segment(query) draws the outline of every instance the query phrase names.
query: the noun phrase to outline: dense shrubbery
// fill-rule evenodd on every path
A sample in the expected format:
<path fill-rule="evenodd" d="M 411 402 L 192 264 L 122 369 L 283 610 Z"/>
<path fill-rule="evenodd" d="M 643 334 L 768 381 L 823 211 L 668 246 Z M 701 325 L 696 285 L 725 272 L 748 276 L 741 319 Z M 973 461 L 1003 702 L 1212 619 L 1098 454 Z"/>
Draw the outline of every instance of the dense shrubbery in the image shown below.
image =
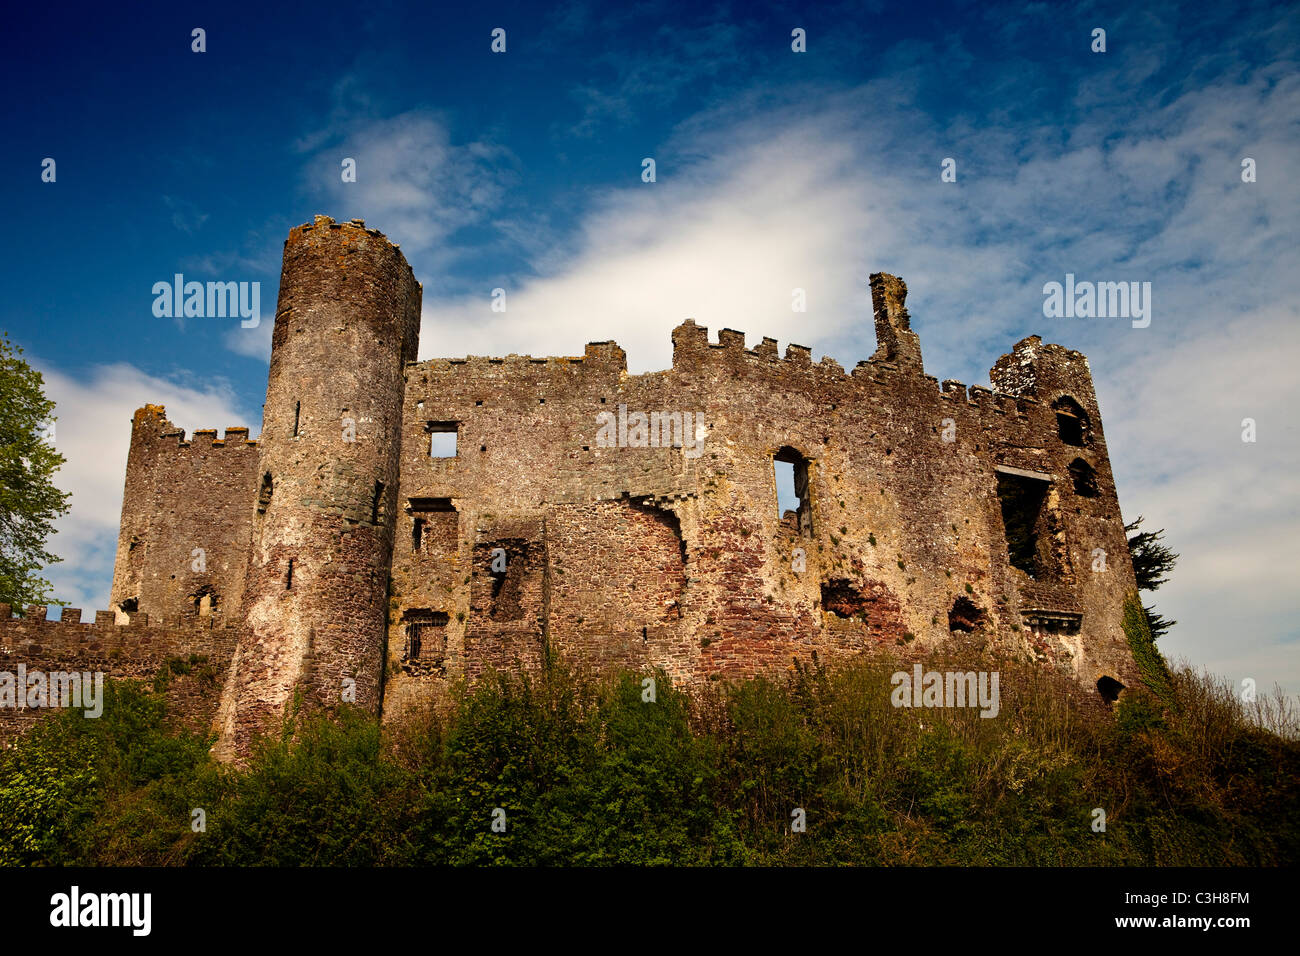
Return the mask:
<path fill-rule="evenodd" d="M 1279 864 L 1300 859 L 1300 751 L 1291 714 L 1274 702 L 1264 719 L 1283 735 L 1263 730 L 1225 683 L 1184 669 L 1167 674 L 1164 700 L 1142 689 L 1125 693 L 1112 716 L 1084 710 L 1039 668 L 1002 669 L 1001 715 L 983 720 L 976 710 L 897 710 L 890 705 L 892 663 L 877 661 L 834 671 L 798 670 L 783 684 L 758 679 L 687 698 L 658 674 L 655 703 L 642 702 L 642 674 L 593 683 L 556 667 L 539 677 L 499 676 L 458 697 L 455 707 L 390 734 L 359 712 L 301 720 L 291 738 L 269 740 L 244 771 L 231 771 L 210 761 L 205 740 L 169 729 L 160 697 L 143 684 L 111 684 L 103 717 L 90 721 L 73 712 L 48 718 L 0 758 L 0 862 L 11 864 L 523 864 L 528 865 L 681 864 Z M 807 831 L 791 833 L 791 812 L 806 812 Z M 1106 832 L 1093 832 L 1093 808 L 1106 810 Z M 195 807 L 207 814 L 204 833 L 190 827 Z M 505 833 L 491 830 L 495 808 L 505 810 Z"/>

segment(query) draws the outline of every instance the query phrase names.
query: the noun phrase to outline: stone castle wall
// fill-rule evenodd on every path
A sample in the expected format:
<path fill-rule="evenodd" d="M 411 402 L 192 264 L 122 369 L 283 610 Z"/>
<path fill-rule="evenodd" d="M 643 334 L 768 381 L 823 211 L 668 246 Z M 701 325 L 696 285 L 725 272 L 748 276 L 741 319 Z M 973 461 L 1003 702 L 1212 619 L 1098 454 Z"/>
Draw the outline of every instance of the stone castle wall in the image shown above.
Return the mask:
<path fill-rule="evenodd" d="M 296 689 L 327 705 L 350 677 L 363 704 L 392 720 L 491 668 L 536 669 L 550 652 L 586 667 L 661 667 L 685 683 L 785 671 L 796 658 L 832 660 L 883 649 L 905 656 L 950 648 L 1039 660 L 1092 689 L 1102 676 L 1130 684 L 1134 668 L 1120 624 L 1122 602 L 1135 583 L 1090 371 L 1085 357 L 1030 336 L 993 365 L 992 390 L 929 377 L 905 306 L 906 284 L 891 275 L 871 278 L 877 351 L 850 371 L 795 344 L 780 355 L 769 337 L 747 348 L 744 333 L 684 323 L 674 331 L 672 368 L 633 376 L 617 343 L 591 343 L 582 356 L 414 360 L 421 291 L 399 251 L 373 230 L 320 217 L 293 231 L 286 246 L 262 438 L 249 443 L 245 429 L 197 433 L 189 443 L 155 405 L 139 410 L 134 425 L 113 594 L 115 609 L 132 607 L 186 626 L 228 622 L 241 632 L 218 723 L 231 747 L 283 709 Z M 634 447 L 607 424 L 639 413 L 691 415 L 689 447 Z M 792 468 L 803 502 L 797 511 L 777 512 L 776 464 Z M 205 575 L 185 571 L 197 546 L 207 550 Z"/>
<path fill-rule="evenodd" d="M 118 545 L 111 596 L 112 609 L 125 612 L 148 610 L 153 620 L 175 622 L 210 616 L 218 625 L 238 617 L 248 553 L 257 472 L 258 442 L 248 440 L 248 427 L 228 427 L 222 440 L 214 430 L 198 430 L 187 442 L 184 431 L 168 421 L 162 406 L 150 405 L 138 410 L 133 418 Z"/>
<path fill-rule="evenodd" d="M 10 605 L 0 603 L 0 671 L 16 676 L 20 662 L 29 671 L 103 673 L 106 680 L 153 679 L 168 662 L 180 662 L 185 673 L 170 673 L 166 685 L 169 714 L 194 731 L 207 732 L 217 709 L 221 688 L 236 642 L 236 629 L 227 627 L 212 627 L 210 621 L 156 623 L 143 613 L 131 613 L 125 623 L 118 625 L 118 611 L 96 611 L 93 621 L 81 622 L 81 609 L 64 608 L 60 621 L 48 621 L 46 606 L 28 606 L 24 617 L 13 617 Z M 0 741 L 10 741 L 51 710 L 0 706 Z"/>
<path fill-rule="evenodd" d="M 447 676 L 473 676 L 486 666 L 531 666 L 546 647 L 580 663 L 662 666 L 687 681 L 786 669 L 795 657 L 830 659 L 882 647 L 907 655 L 973 642 L 989 652 L 1048 661 L 1091 686 L 1102 676 L 1131 681 L 1131 661 L 1120 623 L 1123 597 L 1135 584 L 1090 376 L 1084 356 L 1028 338 L 992 371 L 1001 393 L 926 376 L 914 349 L 910 366 L 872 357 L 848 374 L 830 358 L 814 365 L 799 345 L 779 356 L 771 338 L 748 350 L 742 333 L 724 329 L 713 343 L 690 321 L 675 331 L 672 369 L 630 376 L 617 346 L 599 342 L 580 358 L 431 360 L 408 368 L 401 488 L 389 618 L 390 712 L 434 693 Z M 626 410 L 700 412 L 706 433 L 698 459 L 677 448 L 599 447 L 598 414 Z M 1044 489 L 1037 543 L 1043 558 L 1031 574 L 1011 565 L 999 485 L 1004 479 Z M 773 460 L 797 457 L 807 467 L 808 513 L 778 515 Z M 1055 403 L 1065 395 L 1081 410 L 1087 428 L 1078 445 L 1064 441 Z M 433 616 L 435 641 L 421 640 L 420 656 L 435 655 L 436 666 L 410 658 L 412 626 Z M 414 524 L 435 517 L 457 530 L 456 548 L 443 536 L 434 548 Z M 429 457 L 431 433 L 455 424 L 456 456 Z M 1084 461 L 1092 484 L 1077 492 L 1070 467 Z M 497 548 L 509 556 L 505 574 L 494 574 L 490 563 Z M 1093 571 L 1098 548 L 1105 553 L 1105 570 Z"/>

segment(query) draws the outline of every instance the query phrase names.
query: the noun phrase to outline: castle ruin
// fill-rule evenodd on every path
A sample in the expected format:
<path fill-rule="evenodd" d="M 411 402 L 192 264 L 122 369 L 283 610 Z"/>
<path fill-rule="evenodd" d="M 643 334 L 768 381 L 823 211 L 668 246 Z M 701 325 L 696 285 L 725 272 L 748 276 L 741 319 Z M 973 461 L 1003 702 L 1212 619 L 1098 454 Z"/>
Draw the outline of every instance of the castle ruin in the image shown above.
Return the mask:
<path fill-rule="evenodd" d="M 960 646 L 992 656 L 1039 659 L 1109 700 L 1136 676 L 1120 618 L 1135 581 L 1090 371 L 1085 356 L 1030 336 L 993 364 L 990 390 L 927 376 L 900 279 L 880 273 L 870 278 L 878 350 L 850 371 L 795 344 L 780 355 L 771 337 L 747 349 L 744 333 L 723 328 L 714 342 L 690 319 L 672 331 L 673 365 L 664 371 L 629 375 L 623 350 L 612 341 L 588 344 L 582 356 L 416 359 L 422 289 L 398 248 L 373 229 L 320 216 L 292 230 L 285 247 L 261 437 L 250 441 L 246 427 L 186 435 L 150 404 L 134 416 L 112 597 L 118 619 L 212 651 L 227 675 L 216 712 L 219 756 L 236 756 L 292 707 L 352 701 L 390 721 L 438 698 L 456 678 L 475 679 L 489 669 L 536 669 L 549 653 L 585 666 L 659 667 L 684 684 L 784 671 L 795 659 L 832 661 L 883 648 L 905 656 Z M 776 469 L 790 472 L 798 506 L 779 511 Z M 89 629 L 91 640 L 112 641 L 107 614 Z M 60 628 L 41 614 L 27 628 Z M 0 640 L 18 642 L 15 619 Z"/>

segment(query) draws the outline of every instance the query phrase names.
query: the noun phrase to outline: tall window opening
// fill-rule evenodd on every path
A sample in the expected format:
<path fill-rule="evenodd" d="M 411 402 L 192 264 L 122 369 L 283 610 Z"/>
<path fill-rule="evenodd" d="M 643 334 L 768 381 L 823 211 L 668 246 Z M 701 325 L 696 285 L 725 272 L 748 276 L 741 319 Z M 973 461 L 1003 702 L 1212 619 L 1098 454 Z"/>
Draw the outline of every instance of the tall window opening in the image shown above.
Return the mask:
<path fill-rule="evenodd" d="M 809 461 L 793 447 L 785 446 L 774 454 L 774 477 L 776 489 L 778 517 L 783 525 L 804 535 L 810 535 L 812 531 L 811 516 L 812 512 L 809 489 Z"/>
<path fill-rule="evenodd" d="M 1075 493 L 1082 497 L 1096 497 L 1098 493 L 1097 479 L 1094 469 L 1081 459 L 1075 459 L 1068 467 Z"/>
<path fill-rule="evenodd" d="M 412 552 L 440 555 L 454 554 L 457 550 L 459 531 L 459 516 L 450 498 L 411 498 L 408 502 L 408 509 L 413 518 L 412 537 Z"/>
<path fill-rule="evenodd" d="M 384 527 L 387 517 L 385 495 L 385 484 L 377 480 L 374 484 L 371 512 L 371 523 L 378 527 Z"/>
<path fill-rule="evenodd" d="M 1035 579 L 1045 578 L 1055 571 L 1051 548 L 1051 521 L 1047 505 L 1050 481 L 1025 474 L 1015 474 L 1000 470 L 997 473 L 997 489 L 1006 537 L 1010 564 Z"/>
<path fill-rule="evenodd" d="M 293 430 L 293 437 L 298 437 L 300 432 L 300 421 L 301 401 L 295 403 Z"/>

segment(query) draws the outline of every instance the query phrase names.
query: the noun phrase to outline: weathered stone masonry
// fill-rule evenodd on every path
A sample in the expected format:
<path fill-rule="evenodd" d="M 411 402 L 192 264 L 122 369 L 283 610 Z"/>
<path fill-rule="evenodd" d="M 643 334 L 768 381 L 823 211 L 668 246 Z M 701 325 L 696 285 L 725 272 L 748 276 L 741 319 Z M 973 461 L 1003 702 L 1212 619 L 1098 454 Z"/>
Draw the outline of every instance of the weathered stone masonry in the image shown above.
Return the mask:
<path fill-rule="evenodd" d="M 1091 380 L 1085 357 L 1030 337 L 992 370 L 998 393 L 926 377 L 904 305 L 906 287 L 892 276 L 872 279 L 880 350 L 848 374 L 830 358 L 815 365 L 799 345 L 779 357 L 772 339 L 746 350 L 742 333 L 723 329 L 716 344 L 689 320 L 674 332 L 674 364 L 668 371 L 630 376 L 617 345 L 594 343 L 582 358 L 433 360 L 408 367 L 401 493 L 389 628 L 389 712 L 421 698 L 448 675 L 477 673 L 484 666 L 535 666 L 545 645 L 577 661 L 660 666 L 686 681 L 787 667 L 794 656 L 833 658 L 882 646 L 918 651 L 972 642 L 994 653 L 1036 657 L 1066 669 L 1090 687 L 1103 675 L 1128 682 L 1132 664 L 1119 622 L 1122 599 L 1134 582 Z M 704 455 L 693 460 L 677 448 L 598 447 L 596 415 L 620 407 L 704 413 Z M 794 461 L 807 478 L 805 515 L 777 515 L 773 458 Z M 495 618 L 490 554 L 498 546 L 512 555 L 505 583 L 520 575 L 508 621 Z M 414 543 L 434 501 L 457 521 L 457 545 Z M 430 458 L 430 431 L 456 427 L 456 457 Z M 436 634 L 410 655 L 411 630 Z M 794 571 L 795 549 L 803 549 L 805 571 Z"/>
<path fill-rule="evenodd" d="M 209 728 L 221 692 L 221 681 L 211 675 L 223 675 L 228 668 L 237 636 L 235 628 L 212 626 L 211 618 L 153 623 L 144 613 L 95 612 L 93 621 L 82 622 L 81 609 L 63 608 L 61 621 L 46 620 L 47 608 L 41 605 L 28 606 L 24 617 L 14 619 L 10 605 L 0 603 L 0 670 L 16 675 L 19 662 L 29 671 L 91 673 L 102 672 L 106 679 L 151 679 L 172 662 L 182 664 L 186 673 L 178 673 L 166 682 L 166 693 L 171 714 L 192 730 L 203 732 Z M 46 708 L 27 708 L 19 701 L 16 707 L 0 707 L 0 741 L 9 742 L 39 718 L 52 712 Z"/>
<path fill-rule="evenodd" d="M 415 360 L 421 291 L 399 250 L 365 225 L 319 218 L 292 231 L 286 246 L 262 436 L 228 428 L 224 443 L 201 431 L 188 444 L 155 405 L 135 415 L 113 596 L 116 609 L 230 625 L 240 633 L 218 718 L 221 754 L 235 755 L 294 703 L 331 705 L 350 683 L 355 701 L 393 720 L 441 695 L 453 680 L 497 668 L 538 668 L 548 650 L 583 666 L 660 666 L 685 683 L 783 670 L 796 658 L 838 659 L 883 648 L 906 655 L 948 648 L 1039 660 L 1093 689 L 1132 682 L 1134 666 L 1120 625 L 1122 602 L 1135 583 L 1090 371 L 1084 355 L 1028 337 L 995 363 L 991 390 L 927 376 L 901 279 L 879 273 L 871 284 L 878 349 L 850 371 L 795 344 L 780 355 L 770 337 L 747 349 L 743 333 L 723 328 L 714 343 L 691 319 L 674 329 L 672 368 L 633 376 L 615 342 L 590 343 L 582 356 Z M 604 441 L 602 412 L 626 421 L 637 413 L 675 414 L 678 431 L 649 447 Z M 777 513 L 776 462 L 791 466 L 802 502 L 796 512 Z M 189 568 L 195 547 L 208 549 L 204 573 Z M 682 413 L 700 417 L 683 443 Z"/>

